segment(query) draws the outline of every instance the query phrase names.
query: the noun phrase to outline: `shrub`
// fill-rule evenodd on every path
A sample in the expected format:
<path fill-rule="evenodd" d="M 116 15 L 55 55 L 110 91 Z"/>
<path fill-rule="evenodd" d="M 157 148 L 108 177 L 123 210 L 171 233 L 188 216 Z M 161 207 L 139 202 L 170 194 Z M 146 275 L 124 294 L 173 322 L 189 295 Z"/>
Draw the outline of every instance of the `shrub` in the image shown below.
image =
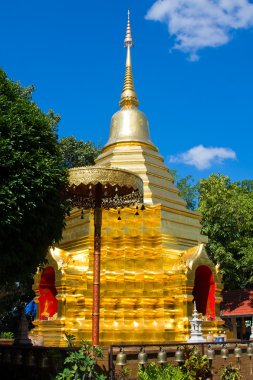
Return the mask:
<path fill-rule="evenodd" d="M 211 372 L 209 366 L 208 360 L 206 355 L 202 356 L 198 349 L 199 348 L 194 347 L 190 349 L 186 346 L 184 350 L 185 361 L 183 367 L 182 365 L 182 370 L 186 375 L 185 379 L 189 380 L 193 380 L 201 378 L 203 380 L 207 379 L 211 377 Z"/>
<path fill-rule="evenodd" d="M 106 377 L 104 375 L 97 372 L 96 367 L 97 358 L 103 357 L 102 349 L 100 347 L 91 345 L 87 342 L 82 342 L 82 346 L 79 350 L 70 352 L 66 358 L 64 362 L 65 367 L 63 371 L 57 375 L 56 380 L 69 380 L 73 379 L 78 380 L 90 379 L 99 380 L 106 380 Z M 71 343 L 74 340 L 71 335 Z"/>
<path fill-rule="evenodd" d="M 220 369 L 219 373 L 220 377 L 221 380 L 238 380 L 242 379 L 242 377 L 238 368 L 234 366 L 231 363 L 226 366 L 224 366 Z"/>
<path fill-rule="evenodd" d="M 11 332 L 1 332 L 0 335 L 0 339 L 14 339 L 14 334 Z"/>
<path fill-rule="evenodd" d="M 138 376 L 138 380 L 192 380 L 199 379 L 206 380 L 211 378 L 211 372 L 209 366 L 208 360 L 206 355 L 201 356 L 199 350 L 195 347 L 191 348 L 185 347 L 184 352 L 184 357 L 185 361 L 182 366 L 176 366 L 170 363 L 165 365 L 160 366 L 156 363 L 152 362 L 145 367 L 139 368 Z M 223 379 L 226 380 L 226 378 Z M 237 378 L 234 379 L 237 380 Z"/>
<path fill-rule="evenodd" d="M 153 362 L 151 362 L 145 367 L 143 367 L 139 368 L 138 375 L 138 380 L 182 380 L 186 379 L 183 373 L 180 368 L 170 364 L 168 364 L 160 366 L 160 365 Z"/>

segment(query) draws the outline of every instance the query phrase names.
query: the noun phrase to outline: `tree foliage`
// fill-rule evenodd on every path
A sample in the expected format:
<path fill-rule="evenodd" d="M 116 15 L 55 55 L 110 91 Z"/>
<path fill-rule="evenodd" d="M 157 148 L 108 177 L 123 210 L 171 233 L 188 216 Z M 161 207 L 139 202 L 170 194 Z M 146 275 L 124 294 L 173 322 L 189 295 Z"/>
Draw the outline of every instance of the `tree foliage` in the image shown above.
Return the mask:
<path fill-rule="evenodd" d="M 175 182 L 176 187 L 178 188 L 180 192 L 180 196 L 186 201 L 186 207 L 191 210 L 195 210 L 197 206 L 198 194 L 198 188 L 192 175 L 188 175 L 185 177 L 181 178 L 178 173 L 177 170 L 172 170 L 171 173 L 173 175 Z"/>
<path fill-rule="evenodd" d="M 95 146 L 95 145 L 92 141 L 85 142 L 82 140 L 77 140 L 73 135 L 68 137 L 64 137 L 60 139 L 60 149 L 62 154 L 64 158 L 65 166 L 68 168 L 85 166 L 90 165 L 95 165 L 95 160 L 100 153 L 101 149 L 99 146 Z"/>
<path fill-rule="evenodd" d="M 67 180 L 66 171 L 57 139 L 56 129 L 59 118 L 51 112 L 44 114 L 31 99 L 33 88 L 22 88 L 19 83 L 15 83 L 7 78 L 6 74 L 0 69 L 0 208 L 0 250 L 1 254 L 0 269 L 0 282 L 21 281 L 28 273 L 32 273 L 45 257 L 48 247 L 60 239 L 67 205 L 62 201 L 60 191 L 65 185 Z"/>
<path fill-rule="evenodd" d="M 175 183 L 180 191 L 181 197 L 185 200 L 189 209 L 194 210 L 198 210 L 202 215 L 202 233 L 208 236 L 207 252 L 214 263 L 219 264 L 223 279 L 225 289 L 249 288 L 253 286 L 253 180 L 247 180 L 232 182 L 229 177 L 219 174 L 212 174 L 208 178 L 200 180 L 196 185 L 191 175 L 181 178 L 174 169 L 172 173 L 175 179 Z"/>
<path fill-rule="evenodd" d="M 247 180 L 239 182 L 231 182 L 230 178 L 226 176 L 218 174 L 212 174 L 207 179 L 199 180 L 199 210 L 203 216 L 202 223 L 203 227 L 202 232 L 208 236 L 209 242 L 207 246 L 207 250 L 210 257 L 214 262 L 219 264 L 223 275 L 223 281 L 226 289 L 235 289 L 249 287 L 253 287 L 253 181 Z"/>
<path fill-rule="evenodd" d="M 0 296 L 0 331 L 12 331 L 15 335 L 18 331 L 18 328 L 21 315 L 25 304 L 27 304 L 34 296 L 32 289 L 32 276 L 28 277 L 27 276 L 27 280 L 22 282 L 8 283 L 1 287 Z"/>

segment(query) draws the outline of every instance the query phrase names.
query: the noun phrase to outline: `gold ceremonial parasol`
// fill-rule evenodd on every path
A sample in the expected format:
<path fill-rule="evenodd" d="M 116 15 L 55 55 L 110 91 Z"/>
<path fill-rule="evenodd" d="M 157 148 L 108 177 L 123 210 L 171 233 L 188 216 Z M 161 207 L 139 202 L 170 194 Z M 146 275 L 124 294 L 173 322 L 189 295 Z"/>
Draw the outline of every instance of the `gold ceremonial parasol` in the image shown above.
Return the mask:
<path fill-rule="evenodd" d="M 99 322 L 100 300 L 100 262 L 101 240 L 102 209 L 125 207 L 143 203 L 143 186 L 142 179 L 138 176 L 126 170 L 93 166 L 74 168 L 69 170 L 69 185 L 67 189 L 67 195 L 71 200 L 71 206 L 83 209 L 94 209 L 94 256 L 93 279 L 93 299 L 92 322 L 92 345 L 99 345 Z"/>

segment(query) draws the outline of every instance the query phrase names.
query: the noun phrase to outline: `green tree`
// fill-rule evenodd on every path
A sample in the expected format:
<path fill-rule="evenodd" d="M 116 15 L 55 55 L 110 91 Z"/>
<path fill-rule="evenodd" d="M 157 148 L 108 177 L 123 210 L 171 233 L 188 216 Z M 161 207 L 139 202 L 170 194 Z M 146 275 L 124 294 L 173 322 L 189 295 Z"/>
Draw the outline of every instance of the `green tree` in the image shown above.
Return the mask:
<path fill-rule="evenodd" d="M 207 250 L 210 257 L 214 262 L 220 265 L 225 289 L 235 289 L 253 286 L 253 181 L 248 180 L 232 183 L 229 177 L 218 174 L 212 174 L 207 179 L 199 180 L 199 210 L 203 216 L 202 223 L 203 227 L 202 232 L 208 236 L 209 242 L 207 246 Z"/>
<path fill-rule="evenodd" d="M 51 112 L 44 114 L 31 99 L 32 87 L 24 88 L 8 79 L 4 71 L 0 69 L 0 208 L 0 250 L 1 254 L 0 267 L 0 283 L 20 281 L 35 270 L 38 265 L 44 260 L 48 247 L 60 239 L 64 223 L 64 217 L 67 207 L 60 194 L 66 183 L 67 179 L 66 171 L 57 139 L 56 129 L 59 118 Z"/>
<path fill-rule="evenodd" d="M 95 160 L 100 153 L 101 149 L 99 146 L 95 146 L 95 144 L 90 141 L 86 142 L 82 140 L 77 140 L 74 136 L 64 137 L 59 140 L 60 145 L 60 149 L 63 156 L 65 164 L 67 168 L 77 167 L 89 165 L 95 165 Z"/>
<path fill-rule="evenodd" d="M 10 331 L 16 334 L 18 330 L 18 326 L 21 314 L 25 304 L 27 304 L 34 296 L 32 289 L 33 280 L 31 276 L 27 277 L 26 281 L 20 282 L 11 283 L 9 282 L 4 284 L 4 286 L 1 286 L 0 301 L 0 331 Z M 29 328 L 33 327 L 30 323 Z"/>
<path fill-rule="evenodd" d="M 175 186 L 179 189 L 180 193 L 180 196 L 185 200 L 187 204 L 187 208 L 191 210 L 195 210 L 197 206 L 198 196 L 198 187 L 192 175 L 187 175 L 186 177 L 180 178 L 179 174 L 178 174 L 177 170 L 171 170 L 171 174 L 173 175 L 175 182 Z"/>

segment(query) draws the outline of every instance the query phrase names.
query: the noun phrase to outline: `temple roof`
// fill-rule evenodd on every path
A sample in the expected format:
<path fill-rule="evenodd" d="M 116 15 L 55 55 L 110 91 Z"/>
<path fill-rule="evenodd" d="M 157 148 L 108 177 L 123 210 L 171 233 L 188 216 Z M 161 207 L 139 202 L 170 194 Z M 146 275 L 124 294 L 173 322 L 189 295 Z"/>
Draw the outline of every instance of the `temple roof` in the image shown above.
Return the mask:
<path fill-rule="evenodd" d="M 224 291 L 223 294 L 223 301 L 221 304 L 221 316 L 223 317 L 242 316 L 253 316 L 253 290 L 236 290 L 232 291 Z"/>

